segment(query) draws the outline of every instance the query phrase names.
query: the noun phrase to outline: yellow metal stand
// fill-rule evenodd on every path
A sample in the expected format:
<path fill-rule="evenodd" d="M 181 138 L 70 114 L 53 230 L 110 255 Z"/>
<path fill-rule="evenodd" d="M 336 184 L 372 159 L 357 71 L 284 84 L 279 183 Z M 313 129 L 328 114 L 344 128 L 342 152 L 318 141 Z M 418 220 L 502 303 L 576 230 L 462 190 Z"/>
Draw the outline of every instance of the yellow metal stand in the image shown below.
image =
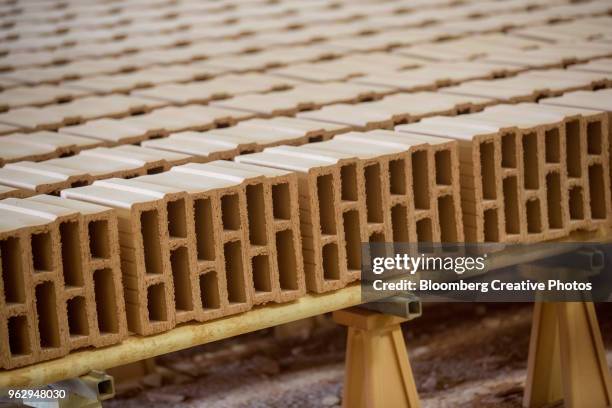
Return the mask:
<path fill-rule="evenodd" d="M 566 302 L 564 303 L 535 303 L 530 344 L 527 378 L 523 406 L 533 408 L 538 408 L 563 400 L 565 407 L 572 408 L 604 408 L 612 405 L 612 383 L 606 361 L 605 352 L 593 304 L 585 302 Z"/>
<path fill-rule="evenodd" d="M 374 408 L 383 407 L 388 408 L 401 407 L 417 408 L 420 404 L 400 325 L 406 319 L 356 308 L 352 308 L 334 312 L 334 319 L 337 323 L 348 326 L 348 332 L 343 407 L 349 408 Z"/>

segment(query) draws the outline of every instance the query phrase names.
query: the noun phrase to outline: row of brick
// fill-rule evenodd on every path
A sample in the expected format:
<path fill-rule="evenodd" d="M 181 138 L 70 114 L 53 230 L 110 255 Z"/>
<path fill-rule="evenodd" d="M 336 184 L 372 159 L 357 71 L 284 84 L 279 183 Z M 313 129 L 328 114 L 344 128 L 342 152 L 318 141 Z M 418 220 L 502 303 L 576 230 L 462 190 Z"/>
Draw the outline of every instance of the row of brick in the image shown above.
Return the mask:
<path fill-rule="evenodd" d="M 71 350 L 89 346 L 101 347 L 119 342 L 127 336 L 127 330 L 119 261 L 119 248 L 117 234 L 117 217 L 110 208 L 49 196 L 37 196 L 26 199 L 8 199 L 0 201 L 0 256 L 1 260 L 0 301 L 0 368 L 11 368 L 65 355 Z"/>
<path fill-rule="evenodd" d="M 389 129 L 398 124 L 417 121 L 424 117 L 437 114 L 450 115 L 480 110 L 486 106 L 501 102 L 535 101 L 544 96 L 556 95 L 576 89 L 593 89 L 610 85 L 607 73 L 559 70 L 528 71 L 515 77 L 481 81 L 468 81 L 458 86 L 443 88 L 436 93 L 395 94 L 376 101 L 351 104 L 333 104 L 320 109 L 296 114 L 307 122 L 279 118 L 275 121 L 249 120 L 238 126 L 199 133 L 181 131 L 203 130 L 255 116 L 295 115 L 298 110 L 319 107 L 327 102 L 340 101 L 345 98 L 352 102 L 377 97 L 379 88 L 336 83 L 331 88 L 326 85 L 301 86 L 293 90 L 268 94 L 256 94 L 215 102 L 215 107 L 197 106 L 163 108 L 148 114 L 117 120 L 100 120 L 59 130 L 58 144 L 62 139 L 62 133 L 95 140 L 94 147 L 104 137 L 113 136 L 117 139 L 106 144 L 137 142 L 178 132 L 169 137 L 143 142 L 145 161 L 130 160 L 118 170 L 112 152 L 116 150 L 120 156 L 125 149 L 138 152 L 139 148 L 97 149 L 74 156 L 40 163 L 13 163 L 0 170 L 0 184 L 38 193 L 55 192 L 75 183 L 84 184 L 96 179 L 112 177 L 117 174 L 139 174 L 158 165 L 146 165 L 149 161 L 159 162 L 159 156 L 147 149 L 159 149 L 163 157 L 164 152 L 181 153 L 178 157 L 166 158 L 167 162 L 206 161 L 226 158 L 280 144 L 302 144 L 319 138 L 326 139 L 343 130 Z M 12 137 L 4 143 L 8 153 L 31 152 L 30 144 L 25 148 Z M 102 150 L 109 158 L 109 165 L 93 167 L 87 157 L 100 154 Z M 52 166 L 69 167 L 71 171 L 58 171 Z M 313 126 L 312 120 L 325 123 L 325 127 Z M 52 145 L 52 154 L 61 151 L 57 145 Z M 541 89 L 542 78 L 547 78 L 546 88 Z M 206 121 L 206 114 L 219 113 Z M 69 137 L 66 141 L 71 146 L 77 146 Z M 53 171 L 51 178 L 40 175 Z M 320 136 L 310 133 L 324 130 Z M 296 95 L 295 102 L 291 101 L 290 94 Z M 40 139 L 41 134 L 33 133 L 34 137 Z M 231 116 L 223 116 L 227 112 L 234 112 Z M 126 162 L 124 157 L 118 157 L 121 162 Z M 5 193 L 13 195 L 18 192 L 13 191 Z M 32 172 L 37 173 L 33 180 Z"/>
<path fill-rule="evenodd" d="M 361 242 L 473 241 L 528 242 L 567 236 L 571 231 L 606 227 L 610 225 L 609 128 L 607 112 L 552 106 L 580 104 L 593 100 L 610 104 L 610 90 L 572 94 L 540 104 L 497 105 L 480 112 L 451 117 L 432 117 L 388 131 L 348 132 L 325 142 L 267 148 L 263 152 L 238 156 L 237 163 L 220 161 L 174 167 L 167 172 L 130 179 L 112 179 L 62 191 L 63 197 L 115 208 L 128 328 L 140 334 L 158 333 L 188 320 L 202 321 L 247 310 L 256 303 L 289 301 L 308 291 L 321 292 L 337 289 L 359 278 Z M 120 321 L 109 317 L 123 306 L 117 295 L 116 251 L 111 213 L 99 206 L 88 207 L 48 195 L 24 200 L 8 199 L 0 203 L 4 225 L 1 243 L 5 327 L 8 332 L 3 363 L 8 368 L 63 355 L 72 348 L 116 342 L 124 336 Z"/>
<path fill-rule="evenodd" d="M 506 20 L 490 27 L 483 26 L 483 20 L 490 19 L 494 22 L 500 19 L 500 15 L 478 19 L 479 24 L 475 25 L 470 22 L 462 26 L 450 23 L 443 23 L 435 28 L 390 28 L 375 35 L 350 37 L 360 33 L 355 32 L 342 39 L 330 39 L 325 42 L 302 47 L 311 55 L 322 47 L 337 54 L 344 54 L 348 52 L 381 49 L 397 46 L 404 46 L 446 38 L 451 31 L 453 36 L 464 36 L 479 32 L 496 31 L 504 30 L 510 22 L 522 21 L 529 18 L 525 23 L 536 24 L 566 18 L 573 18 L 600 14 L 609 11 L 609 5 L 604 2 L 593 2 L 586 5 L 559 6 L 518 15 L 508 13 Z M 176 58 L 187 61 L 199 58 L 210 58 L 226 65 L 232 63 L 237 57 L 221 57 L 222 54 L 241 53 L 264 49 L 263 45 L 264 39 L 258 38 L 251 39 L 247 37 L 238 41 L 232 40 L 221 44 L 217 41 L 204 47 L 205 43 L 177 48 L 164 48 L 142 51 L 132 55 L 126 55 L 127 51 L 134 52 L 134 48 L 126 45 L 122 52 L 108 45 L 86 46 L 68 48 L 64 51 L 20 53 L 12 53 L 10 58 L 6 57 L 0 59 L 0 65 L 7 69 L 24 68 L 30 66 L 43 65 L 80 60 L 84 62 L 107 55 L 125 57 L 133 63 L 139 61 L 149 64 L 154 63 L 166 63 Z M 177 44 L 185 45 L 185 39 L 169 39 L 163 34 L 164 43 L 158 46 L 172 47 Z M 286 54 L 289 59 L 291 54 L 286 52 L 286 46 L 280 44 L 274 51 L 280 55 Z M 247 54 L 241 59 L 252 66 L 259 58 L 254 61 Z M 390 26 L 386 19 L 380 23 L 381 29 Z M 398 15 L 399 22 L 406 21 L 405 16 Z M 427 16 L 421 23 L 429 21 L 432 16 Z M 474 26 L 484 27 L 475 31 Z M 20 78 L 28 82 L 28 76 Z M 273 38 L 283 38 L 276 34 Z M 147 41 L 139 40 L 145 45 Z M 297 47 L 293 43 L 288 46 Z M 109 65 L 113 61 L 108 59 Z"/>
<path fill-rule="evenodd" d="M 367 19 L 350 20 L 351 7 L 336 11 L 336 18 L 323 21 L 328 28 L 329 34 L 321 34 L 320 26 L 311 27 L 312 34 L 308 33 L 312 20 L 307 17 L 305 21 L 290 15 L 293 30 L 288 32 L 286 36 L 299 35 L 290 41 L 296 43 L 312 41 L 313 38 L 327 38 L 346 35 L 353 36 L 365 31 L 376 31 L 382 29 L 420 25 L 432 21 L 444 24 L 449 21 L 469 19 L 475 16 L 489 15 L 522 14 L 531 5 L 524 2 L 488 2 L 479 7 L 473 4 L 455 5 L 450 7 L 406 15 L 390 13 L 381 15 L 369 14 Z M 95 49 L 100 53 L 117 54 L 128 51 L 137 51 L 195 42 L 208 41 L 224 30 L 214 24 L 223 24 L 222 16 L 213 16 L 212 27 L 205 29 L 171 30 L 164 33 L 155 32 L 128 36 L 112 36 L 106 41 L 98 35 L 92 37 L 87 35 L 74 38 L 64 35 L 16 39 L 12 41 L 5 41 L 4 45 L 8 51 L 20 53 L 38 51 L 49 49 L 66 50 L 68 54 L 93 55 Z M 266 32 L 270 27 L 270 22 L 255 19 L 240 27 L 238 32 L 230 27 L 228 31 L 234 35 L 255 32 L 253 40 L 271 46 L 282 42 L 284 37 L 277 32 Z M 584 13 L 585 7 L 579 8 L 570 6 L 549 4 L 547 8 L 532 12 L 531 22 L 534 20 L 533 14 L 557 18 L 561 15 L 573 15 Z M 608 9 L 591 5 L 589 11 L 604 12 Z M 282 30 L 287 26 L 277 23 L 272 26 Z M 320 16 L 330 12 L 325 13 L 320 11 L 316 13 Z M 342 17 L 349 18 L 348 22 L 342 21 Z M 298 26 L 307 24 L 306 29 Z M 595 5 L 604 3 L 594 2 Z M 203 22 L 201 17 L 198 22 Z M 319 33 L 313 33 L 318 29 Z"/>

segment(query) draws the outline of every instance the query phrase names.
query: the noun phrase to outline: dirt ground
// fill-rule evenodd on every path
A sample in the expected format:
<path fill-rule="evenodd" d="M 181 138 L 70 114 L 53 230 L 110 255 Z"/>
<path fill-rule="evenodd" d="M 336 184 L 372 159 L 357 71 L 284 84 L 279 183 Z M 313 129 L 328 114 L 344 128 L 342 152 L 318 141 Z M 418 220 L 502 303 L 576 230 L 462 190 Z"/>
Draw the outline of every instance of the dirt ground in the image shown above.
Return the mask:
<path fill-rule="evenodd" d="M 140 407 L 238 407 L 333 407 L 341 404 L 346 330 L 332 323 L 329 318 L 318 318 L 309 329 L 292 326 L 276 332 L 270 329 L 163 356 L 157 359 L 158 370 L 138 382 L 123 383 L 120 396 L 104 405 L 115 408 Z M 501 408 L 520 407 L 524 383 L 532 306 L 527 304 L 437 304 L 426 306 L 422 317 L 404 325 L 403 329 L 423 407 L 459 407 Z M 610 363 L 612 367 L 612 304 L 599 304 L 598 315 Z"/>

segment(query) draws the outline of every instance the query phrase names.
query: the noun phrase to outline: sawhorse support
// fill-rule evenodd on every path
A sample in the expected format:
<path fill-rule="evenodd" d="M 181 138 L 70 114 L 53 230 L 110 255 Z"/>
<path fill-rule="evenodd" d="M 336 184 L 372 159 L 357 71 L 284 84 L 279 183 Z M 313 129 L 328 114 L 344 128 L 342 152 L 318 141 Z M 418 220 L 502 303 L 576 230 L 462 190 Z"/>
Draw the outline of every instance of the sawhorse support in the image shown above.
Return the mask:
<path fill-rule="evenodd" d="M 538 408 L 563 400 L 566 408 L 604 408 L 612 405 L 612 384 L 600 331 L 593 304 L 585 302 L 543 303 L 538 301 L 534 307 L 527 376 L 523 406 L 531 408 Z"/>
<path fill-rule="evenodd" d="M 407 350 L 399 324 L 409 319 L 380 313 L 358 308 L 351 308 L 334 312 L 334 320 L 338 323 L 348 327 L 348 333 L 346 357 L 345 379 L 343 397 L 343 407 L 370 408 L 384 407 L 413 408 L 420 407 L 418 395 L 408 357 Z"/>

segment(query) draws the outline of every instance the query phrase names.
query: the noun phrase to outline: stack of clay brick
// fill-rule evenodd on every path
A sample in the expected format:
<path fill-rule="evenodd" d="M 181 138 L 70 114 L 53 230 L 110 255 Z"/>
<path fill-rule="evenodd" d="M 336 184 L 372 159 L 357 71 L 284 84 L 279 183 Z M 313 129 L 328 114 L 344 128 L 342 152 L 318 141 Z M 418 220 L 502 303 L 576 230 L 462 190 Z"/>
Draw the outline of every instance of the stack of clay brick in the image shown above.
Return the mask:
<path fill-rule="evenodd" d="M 0 4 L 0 290 L 0 368 L 9 369 L 65 355 L 72 350 L 118 343 L 129 333 L 149 336 L 188 322 L 204 322 L 270 303 L 290 302 L 308 293 L 335 291 L 360 278 L 362 242 L 533 242 L 568 237 L 574 231 L 608 229 L 612 220 L 611 166 L 612 98 L 612 83 L 612 5 L 609 1 L 523 0 L 490 1 L 402 0 L 369 2 L 284 0 L 280 1 L 119 0 L 96 2 L 69 0 L 17 0 Z"/>

